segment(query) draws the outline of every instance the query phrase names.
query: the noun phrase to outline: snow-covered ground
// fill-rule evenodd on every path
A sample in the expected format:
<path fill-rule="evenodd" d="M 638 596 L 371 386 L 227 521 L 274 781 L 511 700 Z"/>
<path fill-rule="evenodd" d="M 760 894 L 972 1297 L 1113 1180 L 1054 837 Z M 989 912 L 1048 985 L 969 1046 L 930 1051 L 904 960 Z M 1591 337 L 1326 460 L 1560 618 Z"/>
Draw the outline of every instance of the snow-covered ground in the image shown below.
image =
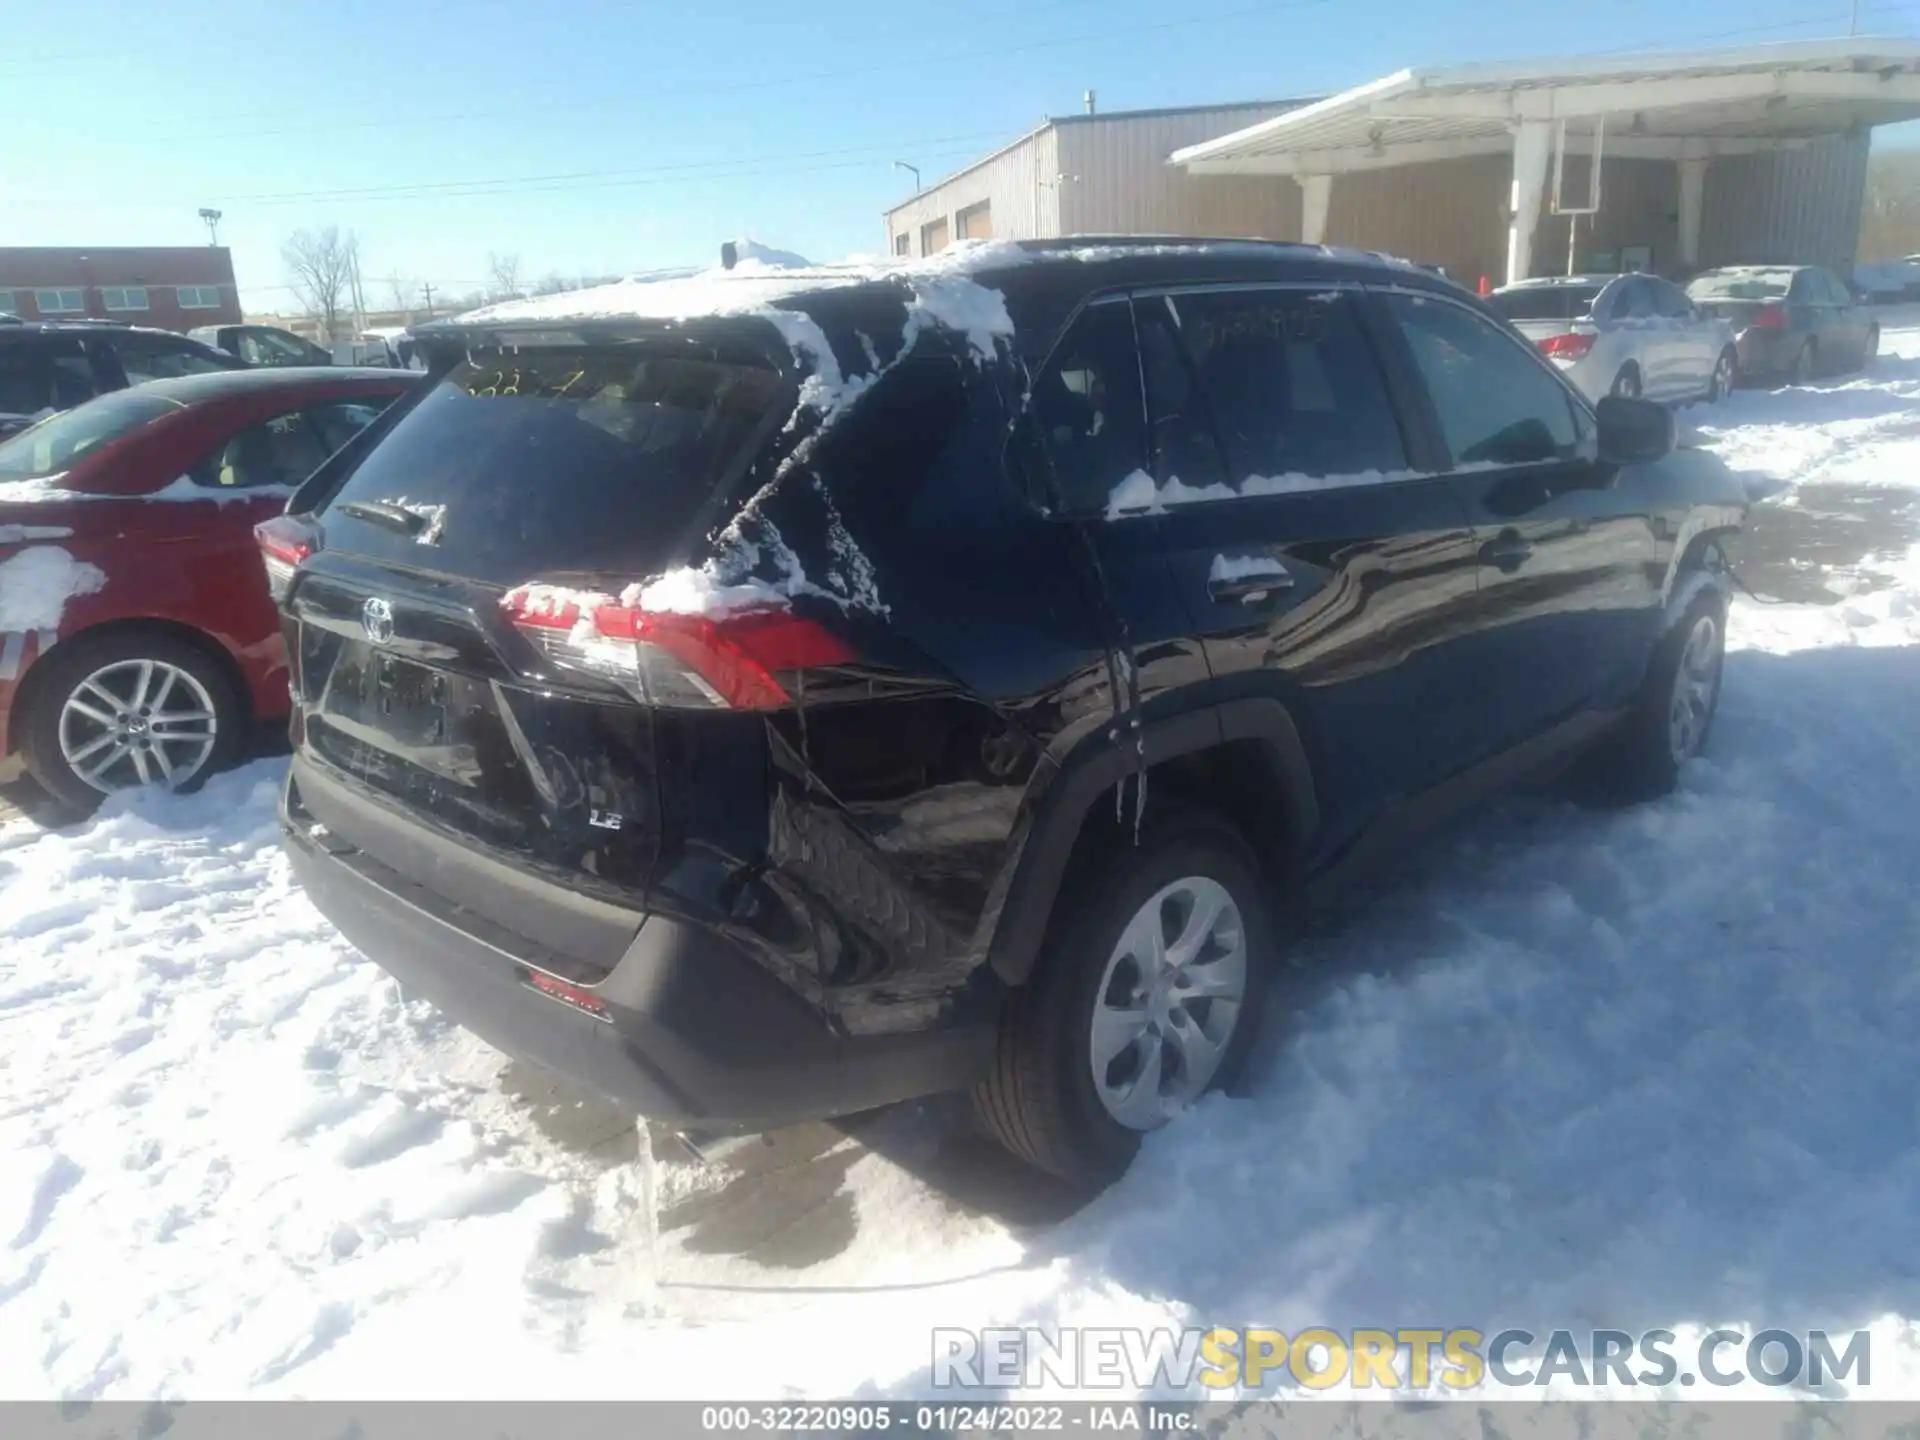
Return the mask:
<path fill-rule="evenodd" d="M 70 833 L 0 827 L 0 1397 L 813 1396 L 922 1393 L 935 1326 L 1176 1325 L 1563 1327 L 1873 1329 L 1873 1396 L 1920 1394 L 1920 553 L 1835 582 L 1830 606 L 1737 604 L 1721 714 L 1710 752 L 1669 801 L 1619 813 L 1524 799 L 1465 825 L 1305 944 L 1302 993 L 1274 1023 L 1246 1097 L 1212 1097 L 1175 1130 L 1152 1138 L 1128 1179 L 1081 1214 L 1049 1222 L 982 1159 L 957 1165 L 943 1105 L 902 1111 L 854 1138 L 810 1126 L 723 1162 L 664 1164 L 665 1224 L 656 1249 L 640 1216 L 641 1172 L 613 1121 L 552 1099 L 357 958 L 290 884 L 272 819 L 280 762 L 260 762 L 189 797 L 136 796 Z M 1787 482 L 1920 488 L 1920 330 L 1904 330 L 1871 377 L 1778 394 L 1746 393 L 1694 421 L 1737 465 Z"/>

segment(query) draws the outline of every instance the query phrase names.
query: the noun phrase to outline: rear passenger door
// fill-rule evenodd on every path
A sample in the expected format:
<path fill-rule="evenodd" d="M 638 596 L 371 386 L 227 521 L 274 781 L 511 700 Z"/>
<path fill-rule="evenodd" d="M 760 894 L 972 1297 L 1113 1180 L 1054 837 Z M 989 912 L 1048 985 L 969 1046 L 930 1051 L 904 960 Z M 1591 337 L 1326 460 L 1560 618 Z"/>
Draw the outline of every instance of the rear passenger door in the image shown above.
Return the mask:
<path fill-rule="evenodd" d="M 1431 404 L 1431 423 L 1474 526 L 1484 631 L 1478 647 L 1484 671 L 1475 693 L 1484 730 L 1506 747 L 1522 742 L 1581 712 L 1621 704 L 1638 683 L 1659 614 L 1661 576 L 1653 541 L 1653 504 L 1644 470 L 1611 468 L 1598 462 L 1593 417 L 1538 355 L 1467 303 L 1432 293 L 1386 291 L 1378 298 Z"/>
<path fill-rule="evenodd" d="M 1314 757 L 1327 843 L 1336 847 L 1385 806 L 1419 793 L 1477 758 L 1470 722 L 1472 681 L 1456 644 L 1473 627 L 1477 596 L 1469 519 L 1450 483 L 1417 471 L 1369 331 L 1361 290 L 1322 285 L 1181 289 L 1136 294 L 1135 306 L 1152 431 L 1152 485 L 1115 500 L 1108 526 L 1115 533 L 1156 526 L 1174 591 L 1205 646 L 1213 696 L 1223 701 L 1263 697 L 1287 703 Z"/>
<path fill-rule="evenodd" d="M 1663 279 L 1649 276 L 1645 282 L 1651 287 L 1662 328 L 1668 333 L 1674 356 L 1674 376 L 1666 398 L 1691 399 L 1705 392 L 1718 359 L 1719 347 L 1713 326 L 1698 313 L 1683 291 Z"/>

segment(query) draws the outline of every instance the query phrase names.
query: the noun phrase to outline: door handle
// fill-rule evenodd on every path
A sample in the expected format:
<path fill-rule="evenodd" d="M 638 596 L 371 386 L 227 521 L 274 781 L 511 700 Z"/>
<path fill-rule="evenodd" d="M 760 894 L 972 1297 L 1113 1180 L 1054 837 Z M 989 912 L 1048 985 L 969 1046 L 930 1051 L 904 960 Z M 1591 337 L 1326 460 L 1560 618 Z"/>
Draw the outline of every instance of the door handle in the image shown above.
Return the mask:
<path fill-rule="evenodd" d="M 1516 531 L 1510 530 L 1503 532 L 1482 546 L 1479 552 L 1481 561 L 1506 573 L 1511 573 L 1521 567 L 1533 553 L 1533 546 Z"/>
<path fill-rule="evenodd" d="M 1294 576 L 1267 557 L 1247 557 L 1237 563 L 1223 556 L 1216 559 L 1213 573 L 1209 577 L 1207 585 L 1209 597 L 1220 603 L 1236 601 L 1248 605 L 1263 603 L 1294 587 Z M 1259 568 L 1236 574 L 1240 565 L 1259 563 Z"/>

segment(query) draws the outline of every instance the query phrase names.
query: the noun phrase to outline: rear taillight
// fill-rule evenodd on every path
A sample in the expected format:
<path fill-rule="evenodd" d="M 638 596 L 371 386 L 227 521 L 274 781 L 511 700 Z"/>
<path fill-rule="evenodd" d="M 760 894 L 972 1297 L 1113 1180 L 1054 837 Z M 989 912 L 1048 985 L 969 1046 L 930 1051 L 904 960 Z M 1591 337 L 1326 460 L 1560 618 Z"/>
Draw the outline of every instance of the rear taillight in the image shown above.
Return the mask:
<path fill-rule="evenodd" d="M 1538 342 L 1539 350 L 1550 359 L 1572 362 L 1585 358 L 1590 352 L 1595 342 L 1595 336 L 1591 334 L 1572 332 L 1554 336 Z"/>
<path fill-rule="evenodd" d="M 276 603 L 285 598 L 290 588 L 298 565 L 315 551 L 319 543 L 319 532 L 309 523 L 296 517 L 281 515 L 257 524 L 254 532 L 264 560 L 269 593 Z"/>
<path fill-rule="evenodd" d="M 1787 324 L 1787 317 L 1785 309 L 1782 305 L 1770 303 L 1762 306 L 1754 315 L 1750 322 L 1751 328 L 1770 329 L 1778 329 L 1785 328 Z"/>
<path fill-rule="evenodd" d="M 843 641 L 818 624 L 783 611 L 756 611 L 721 617 L 651 612 L 594 595 L 571 595 L 538 587 L 522 587 L 503 596 L 502 605 L 517 628 L 557 665 L 613 679 L 649 705 L 677 708 L 781 709 L 794 703 L 788 687 L 792 676 L 811 669 L 847 663 L 856 657 Z"/>

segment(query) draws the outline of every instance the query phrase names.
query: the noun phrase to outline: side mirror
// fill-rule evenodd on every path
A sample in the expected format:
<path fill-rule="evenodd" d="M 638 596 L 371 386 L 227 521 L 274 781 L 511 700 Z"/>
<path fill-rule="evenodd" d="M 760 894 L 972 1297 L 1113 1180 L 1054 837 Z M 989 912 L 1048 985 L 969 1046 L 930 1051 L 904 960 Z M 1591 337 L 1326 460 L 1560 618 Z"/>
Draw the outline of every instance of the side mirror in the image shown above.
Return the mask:
<path fill-rule="evenodd" d="M 1673 412 L 1660 404 L 1642 399 L 1607 395 L 1596 404 L 1598 453 L 1602 463 L 1622 466 L 1652 463 L 1671 453 L 1677 446 L 1677 422 Z"/>

